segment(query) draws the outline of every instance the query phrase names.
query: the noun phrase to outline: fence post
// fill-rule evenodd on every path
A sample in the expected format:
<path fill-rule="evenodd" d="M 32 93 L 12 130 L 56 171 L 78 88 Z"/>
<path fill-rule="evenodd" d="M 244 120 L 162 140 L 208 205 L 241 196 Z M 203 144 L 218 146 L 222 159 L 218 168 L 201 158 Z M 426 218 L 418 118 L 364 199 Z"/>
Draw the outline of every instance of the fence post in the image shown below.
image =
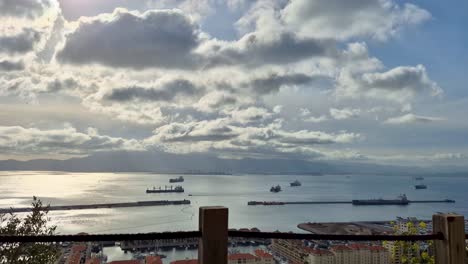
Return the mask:
<path fill-rule="evenodd" d="M 437 214 L 433 216 L 433 234 L 442 233 L 444 236 L 444 240 L 438 240 L 434 241 L 435 257 L 435 264 L 465 264 L 466 253 L 465 252 L 465 242 L 464 219 L 463 215 L 447 214 Z"/>
<path fill-rule="evenodd" d="M 199 241 L 198 258 L 199 264 L 227 264 L 228 236 L 228 208 L 217 206 L 211 207 L 200 207 L 199 212 L 199 229 L 201 232 L 201 237 Z"/>

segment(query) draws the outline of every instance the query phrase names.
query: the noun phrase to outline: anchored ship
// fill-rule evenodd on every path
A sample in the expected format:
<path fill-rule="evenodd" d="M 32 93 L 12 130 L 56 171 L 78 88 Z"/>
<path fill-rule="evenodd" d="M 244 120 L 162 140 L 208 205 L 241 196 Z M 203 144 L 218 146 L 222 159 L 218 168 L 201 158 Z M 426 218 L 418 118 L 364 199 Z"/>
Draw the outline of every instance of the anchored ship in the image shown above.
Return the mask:
<path fill-rule="evenodd" d="M 301 186 L 301 182 L 297 181 L 299 180 L 294 180 L 296 181 L 290 183 L 291 188 L 292 187 L 296 187 Z"/>
<path fill-rule="evenodd" d="M 153 188 L 152 189 L 148 189 L 147 188 L 146 193 L 183 193 L 184 191 L 183 187 L 181 186 L 176 186 L 174 189 L 171 185 L 168 189 L 167 185 L 163 190 L 160 186 L 157 190 L 157 188 L 153 186 Z"/>
<path fill-rule="evenodd" d="M 424 184 L 419 184 L 414 186 L 416 190 L 417 189 L 427 189 L 427 186 Z"/>
<path fill-rule="evenodd" d="M 409 202 L 405 194 L 398 196 L 398 199 L 378 199 L 358 200 L 352 200 L 352 204 L 355 205 L 407 205 L 410 203 Z"/>
<path fill-rule="evenodd" d="M 281 189 L 280 185 L 276 185 L 278 186 L 272 186 L 270 190 L 270 192 L 272 192 L 276 193 L 281 191 Z"/>
<path fill-rule="evenodd" d="M 174 178 L 169 179 L 169 182 L 172 183 L 184 182 L 184 177 L 182 176 L 178 176 L 180 177 Z"/>

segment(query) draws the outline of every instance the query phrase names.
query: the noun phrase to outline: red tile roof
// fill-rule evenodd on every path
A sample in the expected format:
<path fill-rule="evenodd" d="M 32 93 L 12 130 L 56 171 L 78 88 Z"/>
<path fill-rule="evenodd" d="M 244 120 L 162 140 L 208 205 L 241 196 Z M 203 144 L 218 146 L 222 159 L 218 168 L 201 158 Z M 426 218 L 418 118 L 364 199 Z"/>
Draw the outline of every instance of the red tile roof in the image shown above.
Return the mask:
<path fill-rule="evenodd" d="M 247 253 L 237 253 L 235 254 L 230 254 L 228 257 L 229 260 L 248 259 L 255 259 L 259 258 L 251 254 Z"/>
<path fill-rule="evenodd" d="M 307 253 L 315 255 L 333 255 L 333 253 L 331 251 L 327 250 L 316 249 L 305 247 L 302 249 Z"/>
<path fill-rule="evenodd" d="M 191 260 L 179 260 L 170 262 L 170 264 L 198 264 L 198 260 L 197 259 L 193 259 Z"/>
<path fill-rule="evenodd" d="M 101 262 L 99 258 L 93 258 L 95 257 L 91 258 L 87 260 L 86 260 L 85 264 L 100 264 Z"/>
<path fill-rule="evenodd" d="M 114 261 L 107 263 L 110 264 L 141 264 L 141 261 L 137 260 L 121 260 L 119 261 Z"/>
<path fill-rule="evenodd" d="M 369 246 L 362 244 L 352 244 L 347 246 L 349 247 L 349 248 L 357 250 L 364 250 L 369 249 Z"/>
<path fill-rule="evenodd" d="M 381 246 L 377 246 L 378 245 L 374 246 L 370 246 L 369 249 L 372 251 L 386 251 L 387 249 Z"/>
<path fill-rule="evenodd" d="M 67 259 L 65 263 L 68 264 L 79 264 L 81 260 L 81 253 L 79 252 L 73 252 Z"/>
<path fill-rule="evenodd" d="M 87 246 L 85 245 L 79 244 L 75 244 L 77 245 L 73 245 L 71 249 L 72 252 L 81 252 L 86 250 L 87 248 Z"/>
<path fill-rule="evenodd" d="M 146 259 L 146 263 L 144 264 L 163 264 L 163 263 L 160 257 L 158 256 L 146 256 L 145 261 Z"/>
<path fill-rule="evenodd" d="M 331 250 L 336 251 L 347 251 L 351 250 L 350 248 L 344 245 L 334 245 L 336 246 L 332 246 L 331 249 Z"/>
<path fill-rule="evenodd" d="M 273 256 L 270 254 L 262 250 L 258 249 L 254 251 L 255 255 L 263 259 L 273 259 Z"/>

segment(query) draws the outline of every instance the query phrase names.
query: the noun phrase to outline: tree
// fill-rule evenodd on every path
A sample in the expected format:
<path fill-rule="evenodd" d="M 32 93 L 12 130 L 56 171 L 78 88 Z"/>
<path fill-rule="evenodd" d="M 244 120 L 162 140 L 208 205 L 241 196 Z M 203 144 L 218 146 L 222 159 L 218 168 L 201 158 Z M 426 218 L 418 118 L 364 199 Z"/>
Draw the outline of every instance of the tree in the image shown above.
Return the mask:
<path fill-rule="evenodd" d="M 428 254 L 427 250 L 433 246 L 433 241 L 422 242 L 396 241 L 392 242 L 394 247 L 399 249 L 398 250 L 391 252 L 394 259 L 396 258 L 396 252 L 399 252 L 400 259 L 401 263 L 406 264 L 434 264 L 434 257 Z M 407 222 L 405 231 L 401 230 L 396 223 L 392 222 L 393 230 L 394 228 L 395 233 L 405 235 L 415 235 L 419 233 L 419 230 L 425 230 L 427 226 L 424 222 L 421 222 L 416 225 L 411 222 Z M 390 242 L 384 242 L 387 244 Z M 427 248 L 424 250 L 421 248 Z"/>
<path fill-rule="evenodd" d="M 51 235 L 55 234 L 56 226 L 51 226 L 47 223 L 51 220 L 47 217 L 50 205 L 43 206 L 42 202 L 37 197 L 33 197 L 32 208 L 31 212 L 22 219 L 12 212 L 0 215 L 0 235 L 13 235 L 18 236 L 41 235 Z M 49 243 L 6 243 L 4 244 L 0 244 L 0 263 L 23 264 L 47 264 L 52 263 L 59 257 L 59 251 L 57 246 Z"/>

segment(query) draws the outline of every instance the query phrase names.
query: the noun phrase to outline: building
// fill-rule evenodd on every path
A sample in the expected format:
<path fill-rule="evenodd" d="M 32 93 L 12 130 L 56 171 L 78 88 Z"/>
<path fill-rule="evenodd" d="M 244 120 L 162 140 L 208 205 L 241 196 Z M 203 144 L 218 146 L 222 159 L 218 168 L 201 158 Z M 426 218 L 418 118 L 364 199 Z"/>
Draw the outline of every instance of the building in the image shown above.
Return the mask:
<path fill-rule="evenodd" d="M 160 257 L 158 256 L 146 256 L 145 259 L 145 264 L 163 264 L 163 263 Z"/>
<path fill-rule="evenodd" d="M 352 262 L 354 263 L 367 264 L 371 264 L 371 253 L 369 247 L 369 246 L 362 244 L 351 244 L 347 246 L 352 249 Z"/>
<path fill-rule="evenodd" d="M 114 261 L 107 263 L 110 264 L 142 264 L 142 261 L 138 260 L 121 260 L 119 261 Z"/>
<path fill-rule="evenodd" d="M 307 263 L 310 264 L 335 264 L 335 256 L 331 251 L 318 249 L 307 248 L 305 249 L 308 254 L 308 258 Z"/>
<path fill-rule="evenodd" d="M 258 249 L 254 251 L 255 256 L 259 257 L 262 260 L 263 264 L 275 264 L 274 259 L 272 255 L 262 250 Z"/>
<path fill-rule="evenodd" d="M 390 264 L 391 262 L 390 255 L 389 251 L 385 248 L 381 246 L 371 246 L 369 247 L 370 253 L 371 263 L 374 264 Z"/>
<path fill-rule="evenodd" d="M 98 258 L 92 257 L 94 258 L 91 258 L 87 260 L 86 260 L 85 264 L 101 264 L 101 260 Z"/>
<path fill-rule="evenodd" d="M 352 249 L 344 245 L 335 245 L 337 246 L 332 246 L 330 250 L 335 256 L 335 263 L 338 264 L 361 264 L 358 262 L 354 262 L 354 257 Z"/>
<path fill-rule="evenodd" d="M 302 241 L 294 240 L 272 239 L 271 249 L 274 255 L 276 255 L 284 259 L 291 263 L 304 263 L 309 255 L 303 250 L 303 245 Z"/>
<path fill-rule="evenodd" d="M 170 262 L 170 264 L 198 264 L 198 260 L 196 259 L 191 259 L 189 260 L 179 260 Z"/>
<path fill-rule="evenodd" d="M 258 257 L 248 253 L 238 253 L 236 254 L 230 254 L 228 257 L 228 264 L 236 264 L 240 263 L 253 264 L 263 264 L 261 259 Z"/>
<path fill-rule="evenodd" d="M 65 264 L 79 264 L 84 263 L 84 260 L 86 260 L 86 256 L 87 246 L 84 244 L 76 244 L 71 247 L 71 248 L 69 257 L 66 259 Z"/>

